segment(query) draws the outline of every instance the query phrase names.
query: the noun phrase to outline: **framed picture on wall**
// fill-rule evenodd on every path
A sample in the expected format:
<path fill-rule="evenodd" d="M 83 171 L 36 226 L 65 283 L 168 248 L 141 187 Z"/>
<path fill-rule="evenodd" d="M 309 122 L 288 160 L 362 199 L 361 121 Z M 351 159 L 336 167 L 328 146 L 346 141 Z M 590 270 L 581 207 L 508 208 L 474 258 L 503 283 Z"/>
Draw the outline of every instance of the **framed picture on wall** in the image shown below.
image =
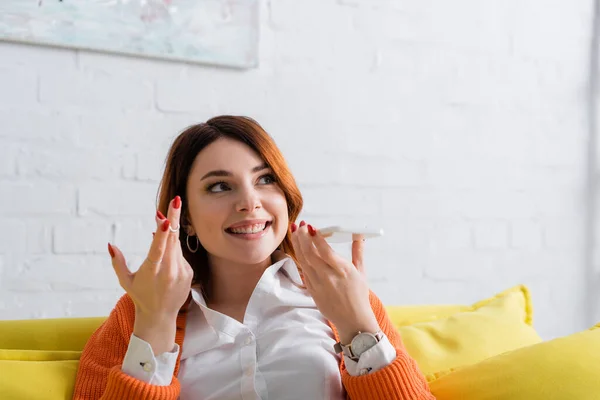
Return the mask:
<path fill-rule="evenodd" d="M 258 65 L 258 0 L 0 0 L 0 40 L 92 50 L 131 55 L 242 68 L 252 68 Z"/>

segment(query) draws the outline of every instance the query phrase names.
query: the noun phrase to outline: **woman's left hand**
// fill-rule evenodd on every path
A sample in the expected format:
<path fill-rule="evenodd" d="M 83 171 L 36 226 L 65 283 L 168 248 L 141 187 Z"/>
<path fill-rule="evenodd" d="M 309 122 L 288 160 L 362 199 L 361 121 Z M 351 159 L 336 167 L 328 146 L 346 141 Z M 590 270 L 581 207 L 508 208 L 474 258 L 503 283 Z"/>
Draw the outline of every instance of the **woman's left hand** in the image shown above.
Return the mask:
<path fill-rule="evenodd" d="M 292 223 L 292 243 L 304 277 L 305 284 L 320 311 L 337 329 L 342 343 L 347 345 L 359 331 L 374 333 L 379 330 L 378 323 L 370 304 L 369 297 L 369 289 L 364 272 L 363 259 L 364 242 L 360 240 L 352 242 L 352 263 L 336 253 L 319 233 L 311 226 L 305 224 L 303 220 L 298 227 Z"/>

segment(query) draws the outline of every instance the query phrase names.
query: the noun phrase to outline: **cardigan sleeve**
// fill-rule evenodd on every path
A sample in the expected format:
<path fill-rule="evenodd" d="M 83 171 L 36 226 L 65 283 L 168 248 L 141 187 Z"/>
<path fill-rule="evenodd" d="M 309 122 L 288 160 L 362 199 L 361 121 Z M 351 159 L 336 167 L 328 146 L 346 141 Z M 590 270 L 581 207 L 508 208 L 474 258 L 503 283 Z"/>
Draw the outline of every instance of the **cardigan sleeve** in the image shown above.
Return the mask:
<path fill-rule="evenodd" d="M 396 358 L 392 363 L 377 371 L 361 376 L 351 376 L 344 365 L 342 365 L 342 381 L 350 400 L 436 400 L 432 393 L 431 393 L 424 375 L 420 370 L 416 362 L 407 352 L 402 342 L 400 335 L 389 318 L 381 301 L 372 291 L 370 297 L 371 305 L 380 327 L 396 350 Z"/>
<path fill-rule="evenodd" d="M 128 348 L 129 340 L 133 330 L 133 324 L 135 316 L 135 309 L 132 301 L 128 295 L 124 295 L 119 301 L 106 320 L 89 339 L 84 348 L 81 356 L 74 389 L 73 400 L 112 400 L 135 399 L 164 400 L 176 400 L 180 392 L 180 386 L 178 381 L 174 376 L 169 386 L 162 386 L 152 385 L 132 377 L 122 371 L 122 363 Z"/>

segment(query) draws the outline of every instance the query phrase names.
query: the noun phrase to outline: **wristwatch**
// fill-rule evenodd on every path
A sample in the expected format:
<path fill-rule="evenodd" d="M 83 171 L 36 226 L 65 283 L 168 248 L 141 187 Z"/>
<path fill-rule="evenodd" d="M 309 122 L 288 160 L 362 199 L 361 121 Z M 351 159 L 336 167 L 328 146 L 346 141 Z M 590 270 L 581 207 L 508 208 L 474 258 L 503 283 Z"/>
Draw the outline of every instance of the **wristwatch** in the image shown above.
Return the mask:
<path fill-rule="evenodd" d="M 334 345 L 334 351 L 337 353 L 342 353 L 352 360 L 357 362 L 362 354 L 380 342 L 384 335 L 382 331 L 374 333 L 360 332 L 352 339 L 351 344 L 345 345 L 339 342 Z"/>

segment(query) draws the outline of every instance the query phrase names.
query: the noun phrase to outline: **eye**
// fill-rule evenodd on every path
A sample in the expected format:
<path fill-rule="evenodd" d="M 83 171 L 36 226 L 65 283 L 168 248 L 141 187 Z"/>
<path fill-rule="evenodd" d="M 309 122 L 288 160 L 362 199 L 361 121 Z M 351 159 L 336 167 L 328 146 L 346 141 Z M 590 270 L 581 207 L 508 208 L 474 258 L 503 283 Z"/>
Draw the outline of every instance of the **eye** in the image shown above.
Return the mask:
<path fill-rule="evenodd" d="M 261 176 L 258 181 L 259 184 L 268 185 L 268 184 L 272 184 L 276 182 L 275 176 L 272 174 L 268 174 Z"/>
<path fill-rule="evenodd" d="M 230 189 L 227 183 L 222 181 L 211 184 L 206 189 L 206 190 L 213 193 L 217 193 L 225 191 Z"/>

